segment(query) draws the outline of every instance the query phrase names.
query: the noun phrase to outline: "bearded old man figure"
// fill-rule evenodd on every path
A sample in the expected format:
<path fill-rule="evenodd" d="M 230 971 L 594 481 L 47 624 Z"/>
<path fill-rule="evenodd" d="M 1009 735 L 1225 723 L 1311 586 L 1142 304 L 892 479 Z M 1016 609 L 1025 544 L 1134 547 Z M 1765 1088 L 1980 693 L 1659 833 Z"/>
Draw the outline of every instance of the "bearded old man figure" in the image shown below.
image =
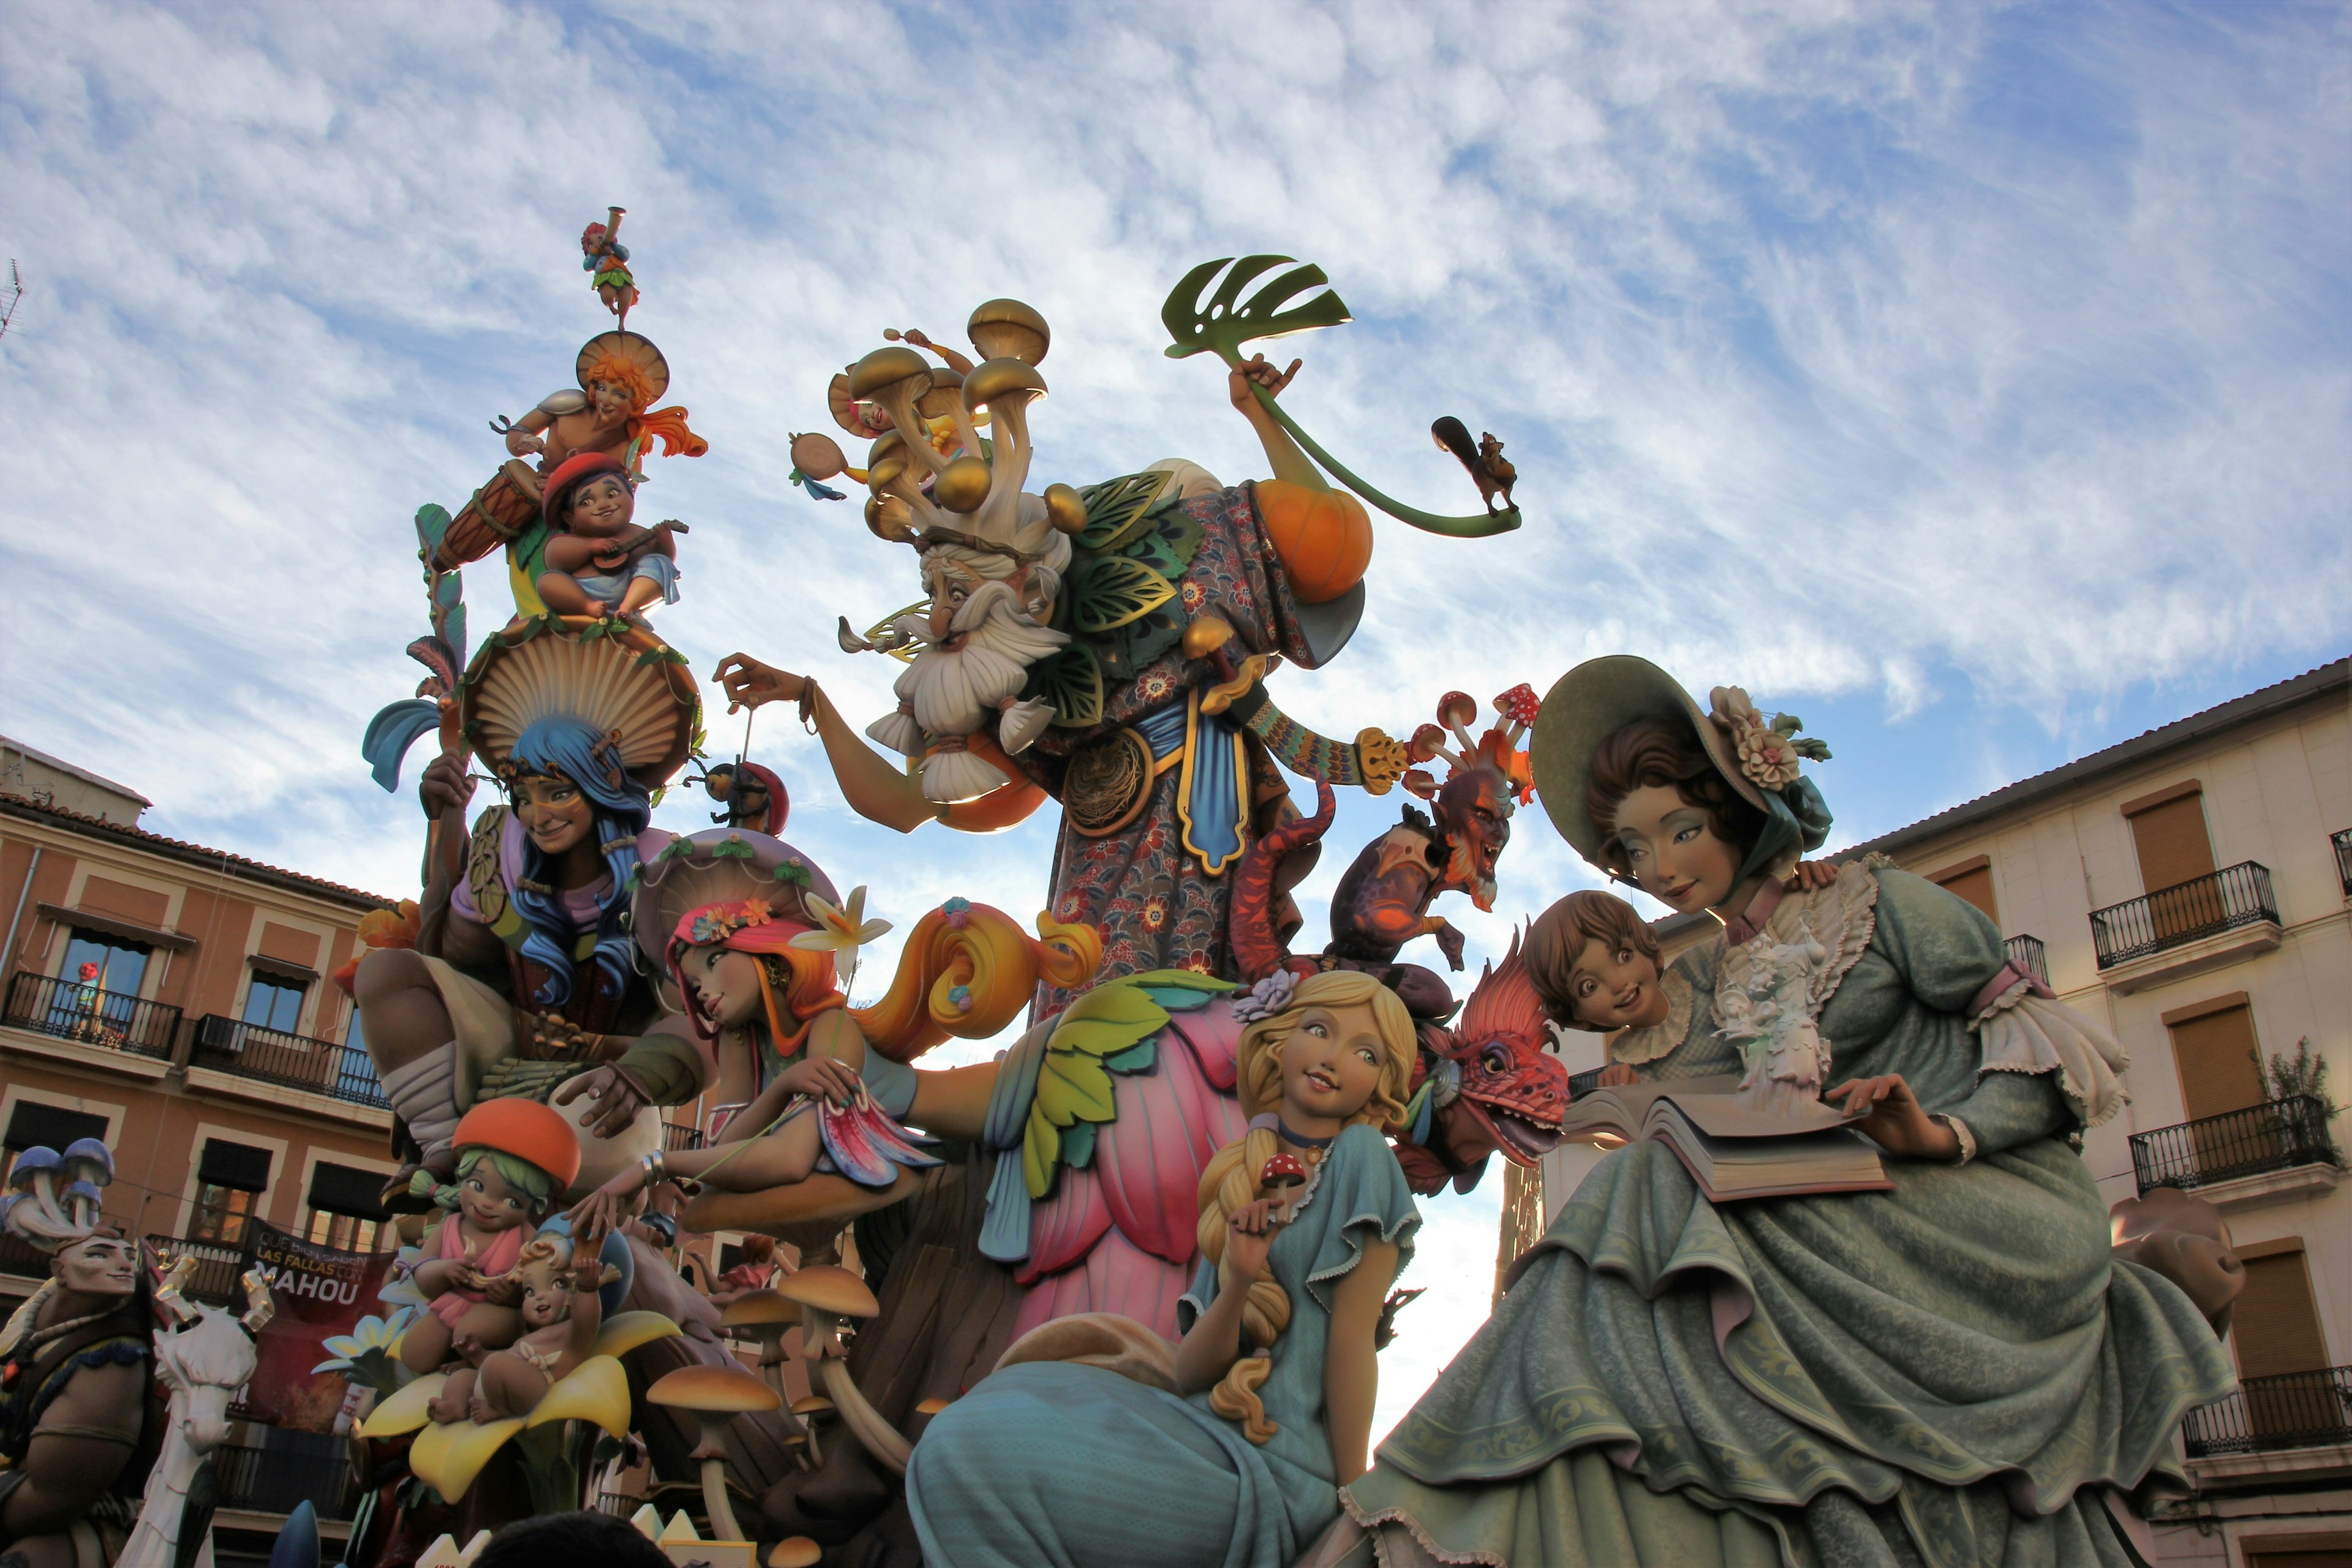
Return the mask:
<path fill-rule="evenodd" d="M 1280 769 L 1383 793 L 1403 769 L 1403 750 L 1376 730 L 1334 742 L 1292 721 L 1267 699 L 1263 679 L 1285 660 L 1315 668 L 1339 651 L 1360 615 L 1371 534 L 1360 502 L 1331 489 L 1255 395 L 1253 385 L 1278 394 L 1294 374 L 1257 359 L 1230 373 L 1229 397 L 1256 431 L 1276 478 L 1233 489 L 1179 459 L 1090 487 L 1024 492 L 1032 452 L 1025 414 L 1046 386 L 1037 369 L 1050 338 L 1043 318 L 1019 301 L 993 300 L 975 310 L 968 329 L 981 363 L 911 332 L 835 377 L 832 405 L 845 429 L 876 437 L 866 465 L 866 521 L 877 536 L 917 551 L 926 599 L 860 637 L 841 623 L 845 651 L 881 651 L 906 661 L 896 710 L 857 731 L 811 679 L 733 654 L 717 674 L 735 704 L 793 700 L 816 727 L 845 797 L 866 817 L 908 833 L 933 819 L 962 831 L 991 832 L 1024 819 L 1050 796 L 1064 810 L 1048 904 L 1055 920 L 1095 925 L 1107 952 L 1099 980 L 1162 967 L 1233 974 L 1227 931 L 1233 875 L 1251 841 L 1293 810 Z M 820 480 L 847 470 L 830 437 L 802 436 L 793 444 L 798 470 Z M 1045 986 L 1039 1012 L 1056 1011 L 1069 995 Z M 1285 889 L 1312 863 L 1302 857 L 1276 879 Z"/>

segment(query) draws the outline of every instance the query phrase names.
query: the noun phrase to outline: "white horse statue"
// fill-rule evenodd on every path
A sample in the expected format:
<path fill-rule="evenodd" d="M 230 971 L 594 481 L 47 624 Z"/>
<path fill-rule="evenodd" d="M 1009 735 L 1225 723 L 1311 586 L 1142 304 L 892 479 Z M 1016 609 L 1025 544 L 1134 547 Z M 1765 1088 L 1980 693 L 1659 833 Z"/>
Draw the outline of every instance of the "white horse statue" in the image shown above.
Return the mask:
<path fill-rule="evenodd" d="M 184 1257 L 173 1265 L 156 1298 L 159 1306 L 180 1319 L 179 1326 L 156 1331 L 157 1374 L 170 1394 L 167 1428 L 162 1449 L 148 1481 L 137 1524 L 115 1568 L 174 1568 L 187 1519 L 190 1491 L 211 1454 L 228 1436 L 230 1404 L 256 1370 L 257 1353 L 252 1337 L 272 1316 L 268 1273 L 257 1268 L 243 1276 L 249 1310 L 240 1317 L 214 1307 L 188 1305 L 179 1293 L 196 1260 Z M 196 1568 L 214 1568 L 208 1521 L 197 1521 L 207 1535 L 193 1560 Z"/>

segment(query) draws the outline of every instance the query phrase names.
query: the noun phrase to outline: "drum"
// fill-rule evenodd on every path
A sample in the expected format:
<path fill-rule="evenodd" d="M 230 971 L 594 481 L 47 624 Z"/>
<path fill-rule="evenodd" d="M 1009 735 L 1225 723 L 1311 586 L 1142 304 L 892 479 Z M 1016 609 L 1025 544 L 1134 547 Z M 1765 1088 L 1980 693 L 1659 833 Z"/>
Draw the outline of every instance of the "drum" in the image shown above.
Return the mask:
<path fill-rule="evenodd" d="M 430 565 L 436 571 L 449 571 L 488 557 L 540 521 L 541 503 L 536 475 L 519 460 L 503 465 L 458 512 L 434 552 Z"/>

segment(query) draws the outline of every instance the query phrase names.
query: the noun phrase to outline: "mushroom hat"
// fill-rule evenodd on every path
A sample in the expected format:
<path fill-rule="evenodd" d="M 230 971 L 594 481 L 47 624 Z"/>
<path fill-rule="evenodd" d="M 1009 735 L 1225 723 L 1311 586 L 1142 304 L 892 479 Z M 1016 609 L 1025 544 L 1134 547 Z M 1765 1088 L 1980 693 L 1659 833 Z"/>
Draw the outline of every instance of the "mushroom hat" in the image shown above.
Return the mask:
<path fill-rule="evenodd" d="M 665 786 L 690 757 L 700 728 L 700 700 L 684 658 L 649 631 L 628 623 L 542 616 L 500 631 L 486 640 L 459 685 L 460 719 L 466 740 L 493 770 L 505 777 L 515 744 L 535 724 L 550 719 L 574 719 L 600 737 L 597 752 L 614 776 L 604 781 L 616 787 L 624 772 L 649 792 Z"/>
<path fill-rule="evenodd" d="M 656 346 L 639 333 L 614 330 L 591 338 L 580 350 L 575 364 L 575 378 L 583 391 L 588 389 L 593 369 L 607 357 L 617 358 L 629 365 L 642 384 L 643 407 L 651 407 L 667 390 L 671 374 L 665 358 Z"/>
<path fill-rule="evenodd" d="M 631 919 L 640 950 L 657 976 L 669 973 L 668 947 L 680 920 L 693 910 L 716 904 L 740 904 L 756 899 L 765 903 L 771 916 L 814 927 L 823 924 L 806 906 L 811 895 L 838 907 L 844 900 L 815 859 L 777 837 L 740 827 L 722 827 L 675 837 L 659 829 L 647 829 L 639 835 L 640 865 Z"/>
<path fill-rule="evenodd" d="M 1739 874 L 1743 878 L 1760 868 L 1786 872 L 1799 851 L 1815 849 L 1825 841 L 1832 820 L 1826 803 L 1811 781 L 1796 775 L 1792 759 L 1780 776 L 1743 758 L 1741 725 L 1770 736 L 1783 733 L 1763 724 L 1743 690 L 1717 687 L 1711 695 L 1712 711 L 1703 709 L 1668 671 L 1635 655 L 1613 655 L 1588 660 L 1564 674 L 1542 700 L 1530 740 L 1530 765 L 1538 794 L 1558 830 L 1590 865 L 1611 872 L 1603 852 L 1608 836 L 1592 818 L 1588 797 L 1595 752 L 1607 738 L 1637 721 L 1656 720 L 1691 732 L 1727 784 L 1766 816 L 1767 826 Z M 1806 754 L 1827 758 L 1827 750 L 1808 740 Z"/>
<path fill-rule="evenodd" d="M 552 1177 L 558 1193 L 569 1188 L 577 1176 L 581 1159 L 579 1142 L 562 1114 L 536 1100 L 523 1098 L 501 1098 L 482 1100 L 463 1115 L 451 1140 L 455 1148 L 481 1146 L 517 1157 Z"/>

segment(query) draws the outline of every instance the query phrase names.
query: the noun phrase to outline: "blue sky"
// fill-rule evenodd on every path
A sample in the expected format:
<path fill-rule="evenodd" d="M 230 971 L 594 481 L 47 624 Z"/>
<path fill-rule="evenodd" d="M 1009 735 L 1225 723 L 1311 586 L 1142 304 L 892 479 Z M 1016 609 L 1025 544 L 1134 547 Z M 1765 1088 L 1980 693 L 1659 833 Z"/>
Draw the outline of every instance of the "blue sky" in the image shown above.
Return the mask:
<path fill-rule="evenodd" d="M 1363 629 L 1330 668 L 1276 678 L 1285 708 L 1328 733 L 1410 729 L 1447 688 L 1486 695 L 1620 650 L 1800 712 L 1838 755 L 1819 775 L 1849 843 L 2339 655 L 2351 638 L 2352 16 L 2340 5 L 1928 5 L 938 6 L 441 5 L 152 7 L 55 2 L 16 11 L 0 45 L 0 254 L 19 259 L 29 290 L 0 354 L 9 481 L 0 488 L 0 730 L 142 788 L 159 829 L 394 894 L 412 890 L 418 839 L 414 801 L 376 792 L 355 752 L 366 715 L 415 685 L 400 648 L 423 627 L 407 518 L 425 500 L 456 507 L 503 455 L 484 424 L 567 384 L 574 347 L 604 321 L 576 266 L 579 226 L 619 202 L 646 297 L 631 321 L 662 344 L 710 456 L 657 462 L 642 505 L 688 521 L 683 602 L 656 621 L 702 673 L 737 647 L 819 676 L 853 714 L 879 713 L 892 670 L 838 653 L 834 616 L 863 625 L 915 596 L 908 561 L 786 485 L 788 432 L 825 427 L 824 381 L 895 326 L 951 338 L 979 300 L 1016 294 L 1053 321 L 1035 482 L 1087 482 L 1181 454 L 1237 481 L 1263 464 L 1208 363 L 1161 358 L 1159 300 L 1195 261 L 1264 248 L 1321 261 L 1359 320 L 1290 345 L 1308 364 L 1286 400 L 1311 431 L 1392 494 L 1466 510 L 1470 487 L 1424 431 L 1444 412 L 1506 438 L 1528 527 L 1497 542 L 1437 541 L 1382 523 Z M 792 782 L 794 838 L 901 925 L 950 892 L 1028 913 L 1042 902 L 1050 835 L 903 840 L 845 813 L 812 742 L 771 716 L 752 746 Z M 1430 1204 L 1421 1301 L 1386 1362 L 1385 1425 L 1484 1311 L 1495 1193 Z M 1477 956 L 1587 873 L 1534 811 L 1522 815 L 1495 916 L 1455 913 Z M 1393 801 L 1346 803 L 1308 915 L 1354 849 L 1393 816 Z M 487 625 L 502 586 L 478 568 L 467 593 Z"/>

